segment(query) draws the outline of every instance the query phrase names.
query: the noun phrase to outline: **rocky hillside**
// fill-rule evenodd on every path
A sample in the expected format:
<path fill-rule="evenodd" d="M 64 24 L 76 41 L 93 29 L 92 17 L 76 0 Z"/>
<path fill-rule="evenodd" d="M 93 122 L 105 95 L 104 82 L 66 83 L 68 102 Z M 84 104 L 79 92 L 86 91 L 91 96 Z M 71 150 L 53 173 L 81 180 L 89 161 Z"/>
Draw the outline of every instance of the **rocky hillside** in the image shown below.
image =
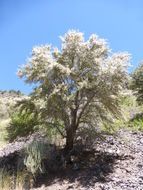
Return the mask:
<path fill-rule="evenodd" d="M 38 178 L 34 188 L 31 190 L 88 190 L 142 190 L 143 188 L 143 148 L 142 150 L 143 144 L 143 133 L 137 133 L 134 131 L 130 131 L 122 129 L 117 136 L 105 135 L 104 141 L 96 139 L 92 147 L 79 153 L 79 156 L 77 160 L 62 171 L 58 171 L 52 174 L 48 173 L 40 178 Z"/>
<path fill-rule="evenodd" d="M 52 145 L 53 155 L 50 151 L 50 156 L 47 156 L 44 163 L 46 168 L 44 174 L 37 175 L 33 180 L 25 168 L 24 161 L 22 154 L 23 148 L 37 139 L 41 139 L 43 141 L 44 137 L 41 133 L 37 132 L 27 137 L 21 138 L 9 144 L 3 140 L 6 134 L 6 128 L 10 120 L 10 116 L 15 112 L 14 106 L 17 101 L 28 97 L 25 95 L 15 91 L 5 92 L 0 91 L 0 127 L 1 131 L 0 142 L 0 190 L 7 190 L 11 187 L 12 190 L 19 189 L 31 190 L 69 190 L 67 189 L 76 190 L 129 190 L 143 190 L 143 160 L 142 162 L 143 154 L 143 132 L 137 129 L 143 129 L 142 122 L 142 117 L 136 117 L 138 113 L 142 113 L 143 108 L 137 105 L 135 100 L 132 96 L 123 100 L 124 117 L 129 120 L 129 126 L 127 121 L 118 121 L 115 126 L 119 128 L 118 133 L 112 135 L 104 131 L 101 138 L 94 139 L 94 140 L 90 146 L 87 142 L 82 146 L 76 142 L 74 151 L 70 154 L 70 162 L 65 161 L 63 150 L 56 147 Z M 10 173 L 10 179 L 5 175 Z M 18 166 L 22 168 L 19 173 Z M 121 124 L 122 128 L 120 128 Z"/>
<path fill-rule="evenodd" d="M 0 147 L 4 145 L 5 144 L 5 140 L 4 140 L 6 133 L 5 135 L 6 131 L 5 130 L 7 126 L 10 121 L 11 114 L 12 115 L 15 111 L 15 110 L 14 106 L 16 102 L 22 99 L 27 97 L 28 96 L 23 94 L 19 91 L 9 90 L 11 91 L 0 91 Z"/>
<path fill-rule="evenodd" d="M 0 120 L 7 119 L 8 119 L 14 110 L 13 111 L 13 107 L 17 101 L 21 100 L 22 98 L 27 97 L 27 96 L 23 94 L 19 91 L 16 91 L 13 90 L 9 91 L 0 91 Z"/>
<path fill-rule="evenodd" d="M 125 129 L 121 129 L 118 134 L 114 136 L 107 134 L 103 135 L 104 140 L 99 139 L 97 138 L 92 145 L 92 147 L 85 147 L 79 151 L 79 147 L 75 145 L 75 149 L 72 153 L 72 162 L 66 164 L 63 169 L 58 170 L 54 171 L 53 166 L 52 167 L 53 171 L 47 169 L 47 173 L 46 173 L 35 178 L 33 188 L 30 188 L 31 185 L 28 182 L 24 188 L 22 189 L 29 190 L 78 190 L 76 189 L 83 190 L 141 190 L 143 189 L 143 160 L 142 162 L 143 152 L 142 148 L 143 144 L 143 133 Z M 19 151 L 20 151 L 22 147 L 26 145 L 25 142 L 28 143 L 32 142 L 36 138 L 41 138 L 38 133 L 33 134 L 33 135 L 26 138 L 19 139 L 19 141 L 9 144 L 4 148 L 0 150 L 0 167 L 6 165 L 7 170 L 8 169 L 17 163 L 20 157 Z M 11 188 L 14 190 L 15 188 Z"/>

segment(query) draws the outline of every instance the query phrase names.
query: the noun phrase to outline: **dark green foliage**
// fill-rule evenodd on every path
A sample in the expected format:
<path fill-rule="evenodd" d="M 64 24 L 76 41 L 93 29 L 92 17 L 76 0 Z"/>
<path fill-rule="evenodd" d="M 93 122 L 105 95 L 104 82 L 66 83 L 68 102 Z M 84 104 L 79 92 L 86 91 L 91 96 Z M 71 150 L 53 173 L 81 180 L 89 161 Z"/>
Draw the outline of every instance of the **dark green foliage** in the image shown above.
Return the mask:
<path fill-rule="evenodd" d="M 27 136 L 31 134 L 37 130 L 39 129 L 40 121 L 39 117 L 35 117 L 34 114 L 31 113 L 31 114 L 28 112 L 24 112 L 24 111 L 17 114 L 14 114 L 11 119 L 11 121 L 8 127 L 7 126 L 8 138 L 9 142 L 11 142 L 17 138 L 18 137 L 22 137 Z"/>
<path fill-rule="evenodd" d="M 131 77 L 132 75 L 132 81 L 131 79 L 130 87 L 134 92 L 137 97 L 137 101 L 141 104 L 143 103 L 143 61 L 135 70 L 132 74 Z"/>
<path fill-rule="evenodd" d="M 13 90 L 9 90 L 8 93 L 13 94 L 21 95 L 22 93 L 21 94 L 20 90 L 16 90 L 18 91 L 11 89 Z"/>
<path fill-rule="evenodd" d="M 6 94 L 10 93 L 9 94 L 22 95 L 21 91 L 19 90 L 15 90 L 11 89 L 11 90 L 6 91 L 8 90 L 0 90 L 0 94 L 5 94 L 8 93 Z"/>

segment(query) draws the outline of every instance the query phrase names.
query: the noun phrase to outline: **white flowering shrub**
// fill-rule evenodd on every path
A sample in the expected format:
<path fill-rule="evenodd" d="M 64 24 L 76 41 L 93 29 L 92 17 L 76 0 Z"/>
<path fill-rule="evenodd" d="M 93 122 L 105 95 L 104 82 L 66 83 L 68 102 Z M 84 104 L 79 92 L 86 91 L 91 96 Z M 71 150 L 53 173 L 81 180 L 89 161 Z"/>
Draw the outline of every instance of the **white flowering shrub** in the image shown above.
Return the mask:
<path fill-rule="evenodd" d="M 71 149 L 72 148 L 76 133 L 79 127 L 86 125 L 92 129 L 96 127 L 98 123 L 106 121 L 107 122 L 111 122 L 113 118 L 120 116 L 120 106 L 119 101 L 123 91 L 126 87 L 128 79 L 127 69 L 130 59 L 130 55 L 127 53 L 118 53 L 112 54 L 107 42 L 103 39 L 101 39 L 95 34 L 91 35 L 86 42 L 84 38 L 83 33 L 72 30 L 61 37 L 62 43 L 61 49 L 53 48 L 49 45 L 34 47 L 32 53 L 32 57 L 28 59 L 28 63 L 18 70 L 18 74 L 20 78 L 24 77 L 26 83 L 31 83 L 36 84 L 30 101 L 33 101 L 37 107 L 37 109 L 48 129 L 54 127 L 66 140 L 66 148 Z"/>

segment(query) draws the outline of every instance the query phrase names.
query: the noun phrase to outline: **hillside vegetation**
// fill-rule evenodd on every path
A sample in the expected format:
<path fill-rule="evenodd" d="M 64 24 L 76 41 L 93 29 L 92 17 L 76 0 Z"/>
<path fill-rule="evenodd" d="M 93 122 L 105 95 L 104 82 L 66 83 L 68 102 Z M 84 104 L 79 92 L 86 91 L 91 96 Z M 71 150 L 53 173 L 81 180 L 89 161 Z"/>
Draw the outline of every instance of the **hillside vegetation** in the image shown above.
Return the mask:
<path fill-rule="evenodd" d="M 65 188 L 61 186 L 57 189 L 111 189 L 132 190 L 137 189 L 139 183 L 142 190 L 143 189 L 142 174 L 140 170 L 143 166 L 140 162 L 143 155 L 141 148 L 143 143 L 143 90 L 142 86 L 143 76 L 143 64 L 130 76 L 128 72 L 131 56 L 127 52 L 113 53 L 106 40 L 100 38 L 95 34 L 91 35 L 87 41 L 84 37 L 84 34 L 78 31 L 71 30 L 61 37 L 61 47 L 60 49 L 47 45 L 34 47 L 27 63 L 17 70 L 19 78 L 23 78 L 25 83 L 33 84 L 32 93 L 28 96 L 23 94 L 19 91 L 0 91 L 0 127 L 1 131 L 0 138 L 0 190 L 18 190 L 22 189 L 27 190 L 34 187 L 40 187 L 40 184 L 45 183 L 44 189 L 56 189 L 63 177 L 69 186 L 63 183 Z M 57 186 L 52 188 L 52 182 Z M 50 175 L 54 177 L 50 181 Z M 75 184 L 71 186 L 71 181 Z M 135 164 L 135 170 L 132 169 Z"/>
<path fill-rule="evenodd" d="M 0 91 L 0 147 L 1 147 L 7 143 L 6 141 L 7 131 L 8 130 L 6 130 L 10 122 L 11 118 L 11 117 L 16 111 L 16 109 L 15 104 L 22 99 L 27 97 L 27 96 L 23 94 L 19 91 L 12 90 L 10 91 Z"/>

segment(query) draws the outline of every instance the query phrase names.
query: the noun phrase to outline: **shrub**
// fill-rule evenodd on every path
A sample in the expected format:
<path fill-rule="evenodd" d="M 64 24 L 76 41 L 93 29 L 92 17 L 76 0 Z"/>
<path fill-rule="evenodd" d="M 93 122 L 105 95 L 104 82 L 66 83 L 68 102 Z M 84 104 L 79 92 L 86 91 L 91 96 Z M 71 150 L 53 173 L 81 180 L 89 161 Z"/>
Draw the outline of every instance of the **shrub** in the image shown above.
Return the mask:
<path fill-rule="evenodd" d="M 139 104 L 143 104 L 143 62 L 141 62 L 136 68 L 133 72 L 131 76 L 132 76 L 132 79 L 130 83 L 130 89 L 131 89 L 133 90 L 135 95 L 136 95 L 137 99 L 137 101 Z"/>
<path fill-rule="evenodd" d="M 138 131 L 143 131 L 143 113 L 139 113 L 137 114 L 131 119 L 130 119 L 128 123 L 127 123 L 129 128 L 131 128 L 137 131 L 140 130 Z"/>
<path fill-rule="evenodd" d="M 8 138 L 9 142 L 11 142 L 17 138 L 18 137 L 22 137 L 27 136 L 38 130 L 40 125 L 40 121 L 39 117 L 35 117 L 34 114 L 30 113 L 23 112 L 16 114 L 15 114 L 12 116 L 11 121 L 8 127 L 7 126 Z"/>
<path fill-rule="evenodd" d="M 26 147 L 24 151 L 25 156 L 24 163 L 28 171 L 32 173 L 34 176 L 37 173 L 43 173 L 44 171 L 44 165 L 42 161 L 45 159 L 49 158 L 51 155 L 51 151 L 53 150 L 49 143 L 47 142 L 39 141 L 35 141 L 33 142 Z"/>

